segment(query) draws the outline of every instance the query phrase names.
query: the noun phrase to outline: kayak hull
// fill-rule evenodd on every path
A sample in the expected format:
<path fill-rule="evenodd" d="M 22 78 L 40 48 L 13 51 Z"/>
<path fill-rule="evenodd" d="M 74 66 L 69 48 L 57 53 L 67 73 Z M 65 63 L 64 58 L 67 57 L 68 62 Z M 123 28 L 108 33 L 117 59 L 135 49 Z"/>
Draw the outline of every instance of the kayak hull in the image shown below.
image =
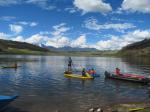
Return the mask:
<path fill-rule="evenodd" d="M 19 95 L 13 96 L 4 96 L 0 95 L 0 110 L 2 110 L 4 108 L 10 103 L 15 100 L 18 96 Z"/>
<path fill-rule="evenodd" d="M 150 79 L 146 78 L 141 79 L 137 78 L 127 77 L 115 75 L 115 74 L 107 72 L 106 70 L 104 74 L 105 76 L 105 78 L 114 79 L 118 80 L 122 80 L 131 82 L 142 83 L 146 84 L 150 83 Z"/>
<path fill-rule="evenodd" d="M 94 79 L 93 77 L 89 76 L 84 76 L 76 74 L 64 74 L 65 77 L 70 78 L 83 79 L 83 80 Z"/>

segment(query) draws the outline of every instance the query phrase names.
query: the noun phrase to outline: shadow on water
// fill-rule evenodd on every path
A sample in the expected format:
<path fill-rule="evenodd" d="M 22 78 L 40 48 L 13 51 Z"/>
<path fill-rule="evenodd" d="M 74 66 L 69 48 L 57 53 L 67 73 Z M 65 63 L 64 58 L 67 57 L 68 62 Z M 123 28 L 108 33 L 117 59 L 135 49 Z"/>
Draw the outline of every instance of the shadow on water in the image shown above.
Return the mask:
<path fill-rule="evenodd" d="M 6 107 L 2 110 L 0 112 L 30 112 L 28 111 L 22 110 L 19 108 L 17 108 L 12 106 L 8 106 Z"/>

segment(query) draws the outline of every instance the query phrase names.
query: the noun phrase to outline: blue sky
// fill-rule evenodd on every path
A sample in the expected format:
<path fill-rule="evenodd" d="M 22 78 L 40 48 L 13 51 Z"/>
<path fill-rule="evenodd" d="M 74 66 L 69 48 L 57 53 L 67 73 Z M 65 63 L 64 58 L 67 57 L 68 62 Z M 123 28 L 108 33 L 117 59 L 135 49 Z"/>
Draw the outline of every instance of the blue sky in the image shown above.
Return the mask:
<path fill-rule="evenodd" d="M 120 49 L 128 44 L 135 42 L 140 41 L 146 38 L 150 38 L 150 27 L 149 23 L 150 15 L 150 0 L 140 0 L 142 1 L 136 0 L 0 0 L 0 38 L 3 39 L 13 40 L 17 41 L 21 41 L 39 45 L 44 44 L 48 46 L 60 47 L 69 46 L 74 47 L 91 48 L 95 48 L 101 50 L 109 50 Z"/>

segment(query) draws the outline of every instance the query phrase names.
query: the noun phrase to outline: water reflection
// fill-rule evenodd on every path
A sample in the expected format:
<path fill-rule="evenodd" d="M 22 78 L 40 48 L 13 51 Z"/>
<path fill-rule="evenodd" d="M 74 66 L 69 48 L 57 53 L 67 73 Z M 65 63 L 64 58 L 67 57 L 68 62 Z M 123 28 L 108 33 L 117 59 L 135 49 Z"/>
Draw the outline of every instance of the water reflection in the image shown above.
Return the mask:
<path fill-rule="evenodd" d="M 129 83 L 120 81 L 109 80 L 105 80 L 104 75 L 105 70 L 113 72 L 116 67 L 118 67 L 124 72 L 134 73 L 148 76 L 150 72 L 150 64 L 147 63 L 147 61 L 141 61 L 142 59 L 135 60 L 130 59 L 120 58 L 98 57 L 72 57 L 73 63 L 74 61 L 74 66 L 81 70 L 82 67 L 89 68 L 96 68 L 97 73 L 101 75 L 100 77 L 93 80 L 84 81 L 80 80 L 70 79 L 64 77 L 63 73 L 67 67 L 67 57 L 61 56 L 24 56 L 16 55 L 11 56 L 0 55 L 0 65 L 8 65 L 12 64 L 16 59 L 18 63 L 21 67 L 16 70 L 12 69 L 0 69 L 0 93 L 7 95 L 19 93 L 22 96 L 18 99 L 11 105 L 18 108 L 24 110 L 31 112 L 41 112 L 44 108 L 44 112 L 50 112 L 48 111 L 54 112 L 58 111 L 65 112 L 81 112 L 93 106 L 102 106 L 111 104 L 116 103 L 132 101 L 147 101 L 148 96 L 147 91 L 148 86 L 133 83 Z M 9 60 L 10 57 L 13 60 Z"/>

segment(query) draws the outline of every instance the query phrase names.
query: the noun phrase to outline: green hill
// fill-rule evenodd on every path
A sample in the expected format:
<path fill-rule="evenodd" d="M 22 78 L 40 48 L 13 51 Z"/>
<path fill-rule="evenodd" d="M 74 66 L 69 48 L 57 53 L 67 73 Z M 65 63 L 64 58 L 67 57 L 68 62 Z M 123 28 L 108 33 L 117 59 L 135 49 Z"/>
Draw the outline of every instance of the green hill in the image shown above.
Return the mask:
<path fill-rule="evenodd" d="M 125 56 L 150 56 L 150 39 L 145 39 L 139 42 L 134 43 L 126 46 L 119 51 L 118 54 L 118 55 Z"/>
<path fill-rule="evenodd" d="M 15 41 L 7 40 L 0 39 L 0 53 L 3 54 L 1 53 L 10 54 L 36 54 L 45 53 L 49 51 L 48 49 L 44 48 L 42 48 L 38 46 L 31 44 L 23 42 L 19 42 Z"/>

